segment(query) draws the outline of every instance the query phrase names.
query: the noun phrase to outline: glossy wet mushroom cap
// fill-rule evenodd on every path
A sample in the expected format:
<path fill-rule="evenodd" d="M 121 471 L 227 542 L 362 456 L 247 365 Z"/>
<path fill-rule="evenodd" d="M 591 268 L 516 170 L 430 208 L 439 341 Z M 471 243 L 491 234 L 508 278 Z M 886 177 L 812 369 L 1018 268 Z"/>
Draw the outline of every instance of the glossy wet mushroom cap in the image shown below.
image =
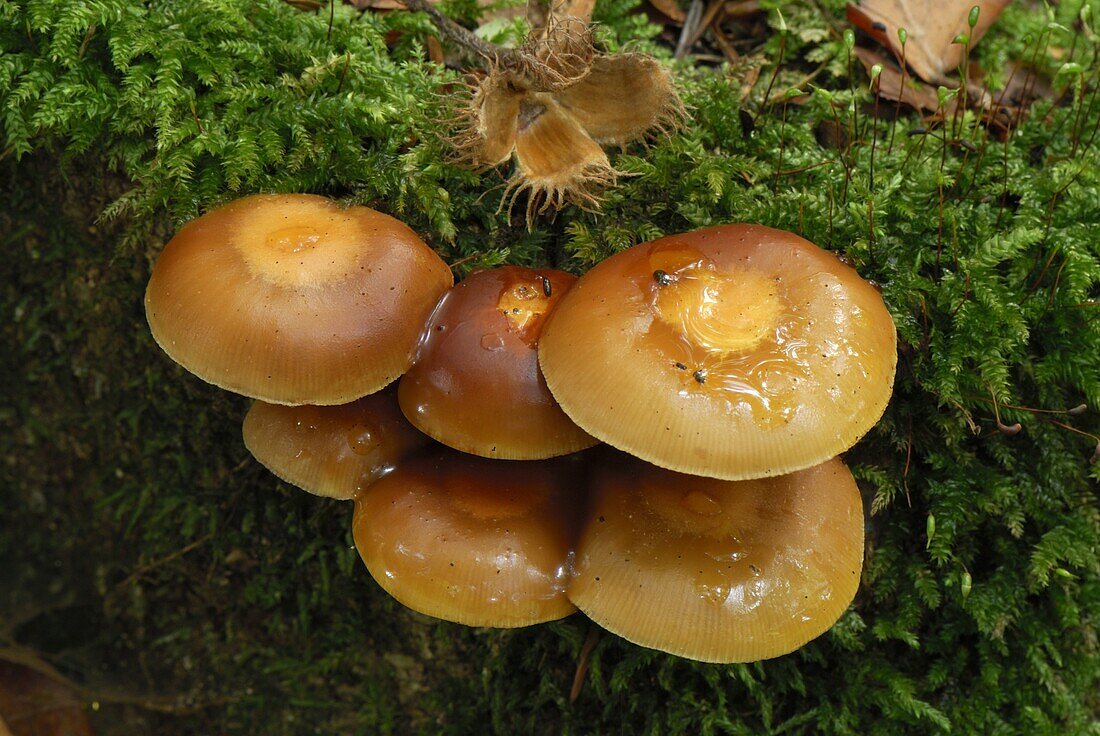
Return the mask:
<path fill-rule="evenodd" d="M 243 431 L 245 444 L 254 457 L 279 478 L 316 495 L 346 500 L 390 471 L 403 458 L 427 446 L 431 439 L 411 426 L 398 408 L 395 385 L 347 404 L 331 406 L 284 406 L 255 401 L 245 417 Z"/>
<path fill-rule="evenodd" d="M 186 224 L 165 248 L 154 267 L 146 294 L 146 313 L 155 341 L 176 361 L 201 378 L 220 387 L 272 403 L 329 405 L 346 403 L 382 388 L 407 370 L 424 323 L 438 299 L 453 282 L 448 266 L 409 228 L 393 218 L 365 207 L 342 208 L 326 198 L 309 195 L 256 195 L 234 201 Z"/>
<path fill-rule="evenodd" d="M 838 458 L 786 476 L 744 481 L 727 481 L 675 473 L 617 453 L 597 470 L 586 525 L 576 548 L 576 574 L 568 589 L 569 598 L 596 623 L 637 644 L 706 662 L 746 662 L 775 657 L 793 651 L 830 628 L 853 600 L 860 578 L 863 548 L 862 501 L 851 473 Z"/>
<path fill-rule="evenodd" d="M 540 459 L 571 453 L 590 446 L 597 442 L 567 417 L 548 390 L 538 367 L 537 342 L 544 320 L 577 278 L 554 269 L 532 269 L 509 266 L 475 272 L 447 292 L 426 327 L 413 367 L 400 380 L 399 397 L 402 409 L 413 424 L 445 445 L 473 454 L 500 459 Z"/>
<path fill-rule="evenodd" d="M 579 520 L 582 497 L 576 457 L 522 463 L 482 459 L 444 448 L 438 452 L 406 462 L 357 497 L 353 528 L 355 543 L 371 575 L 390 594 L 410 609 L 435 617 L 472 626 L 518 627 L 562 618 L 576 609 L 564 596 L 571 555 Z"/>
<path fill-rule="evenodd" d="M 682 472 L 727 479 L 741 479 L 776 475 L 815 465 L 849 448 L 880 419 L 890 397 L 896 362 L 895 327 L 878 290 L 832 254 L 791 233 L 761 226 L 740 224 L 714 227 L 644 243 L 607 259 L 581 278 L 556 309 L 540 337 L 540 363 L 548 386 L 564 410 L 578 425 L 602 441 L 658 465 Z"/>

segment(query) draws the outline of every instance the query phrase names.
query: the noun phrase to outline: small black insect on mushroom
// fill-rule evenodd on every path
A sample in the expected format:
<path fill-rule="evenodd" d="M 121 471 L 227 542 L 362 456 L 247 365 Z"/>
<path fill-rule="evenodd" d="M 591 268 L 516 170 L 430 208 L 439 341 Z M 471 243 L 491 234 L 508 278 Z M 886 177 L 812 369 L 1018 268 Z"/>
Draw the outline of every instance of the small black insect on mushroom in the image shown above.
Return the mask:
<path fill-rule="evenodd" d="M 676 281 L 676 277 L 669 274 L 663 270 L 657 269 L 653 274 L 654 280 L 661 286 L 666 286 Z"/>

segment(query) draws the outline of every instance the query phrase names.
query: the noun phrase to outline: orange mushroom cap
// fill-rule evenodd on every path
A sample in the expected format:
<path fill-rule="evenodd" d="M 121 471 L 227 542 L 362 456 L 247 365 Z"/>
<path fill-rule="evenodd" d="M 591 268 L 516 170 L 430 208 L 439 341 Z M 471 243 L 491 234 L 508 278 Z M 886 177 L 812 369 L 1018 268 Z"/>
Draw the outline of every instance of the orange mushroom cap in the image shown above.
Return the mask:
<path fill-rule="evenodd" d="M 332 405 L 346 403 L 383 387 L 407 370 L 422 328 L 440 295 L 454 282 L 447 266 L 406 224 L 366 207 L 341 208 L 330 200 L 314 195 L 254 195 L 226 204 L 185 225 L 166 246 L 153 270 L 144 301 L 153 338 L 176 361 L 209 383 L 271 403 Z"/>
<path fill-rule="evenodd" d="M 408 461 L 357 496 L 353 526 L 355 543 L 371 575 L 391 595 L 411 609 L 435 617 L 472 626 L 518 627 L 562 618 L 576 609 L 564 596 L 582 500 L 576 457 L 523 463 L 482 459 L 443 448 L 437 452 Z"/>
<path fill-rule="evenodd" d="M 536 344 L 545 318 L 577 278 L 559 270 L 506 267 L 474 272 L 444 295 L 427 326 L 413 365 L 400 381 L 399 399 L 402 410 L 414 425 L 443 444 L 472 454 L 502 459 L 539 459 L 576 452 L 597 443 L 565 415 L 547 388 L 539 370 Z"/>
<path fill-rule="evenodd" d="M 635 643 L 688 658 L 711 662 L 745 662 L 775 657 L 793 651 L 830 628 L 852 600 L 859 584 L 863 547 L 862 501 L 851 473 L 838 458 L 785 476 L 743 481 L 727 481 L 675 473 L 617 453 L 596 472 L 586 524 L 576 548 L 575 575 L 568 589 L 569 598 L 596 623 Z"/>
<path fill-rule="evenodd" d="M 888 403 L 896 364 L 895 327 L 878 290 L 830 253 L 793 234 L 761 226 L 740 224 L 714 227 L 641 244 L 605 260 L 580 279 L 556 309 L 540 337 L 540 363 L 548 386 L 566 413 L 582 428 L 601 440 L 655 464 L 682 472 L 733 480 L 782 474 L 817 464 L 849 448 L 878 421 Z"/>
<path fill-rule="evenodd" d="M 243 431 L 245 445 L 256 459 L 281 479 L 316 495 L 346 500 L 393 469 L 397 462 L 429 444 L 431 440 L 408 423 L 397 404 L 396 387 L 388 388 L 345 405 L 327 406 L 284 406 L 255 401 L 245 417 Z"/>

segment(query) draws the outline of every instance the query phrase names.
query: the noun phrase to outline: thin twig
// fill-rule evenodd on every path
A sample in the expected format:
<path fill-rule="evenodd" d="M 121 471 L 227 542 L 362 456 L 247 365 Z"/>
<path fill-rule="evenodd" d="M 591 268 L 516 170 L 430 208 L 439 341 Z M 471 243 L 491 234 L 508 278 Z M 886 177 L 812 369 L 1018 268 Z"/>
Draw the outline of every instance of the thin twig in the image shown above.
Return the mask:
<path fill-rule="evenodd" d="M 437 28 L 443 38 L 473 52 L 492 65 L 514 67 L 520 64 L 519 54 L 516 50 L 501 47 L 482 39 L 472 32 L 453 21 L 426 0 L 404 0 L 407 10 L 425 13 Z"/>
<path fill-rule="evenodd" d="M 703 13 L 703 4 L 702 0 L 693 0 L 689 8 L 674 54 L 674 59 L 681 59 L 686 56 L 692 45 L 692 38 L 695 32 L 695 29 L 699 27 L 701 18 Z"/>
<path fill-rule="evenodd" d="M 135 569 L 132 573 L 119 583 L 106 595 L 107 600 L 117 594 L 123 589 L 150 571 L 181 557 L 201 546 L 212 538 L 212 534 L 208 534 L 167 555 L 152 561 Z"/>
<path fill-rule="evenodd" d="M 592 652 L 600 638 L 601 630 L 598 626 L 593 625 L 590 629 L 579 655 L 578 662 L 570 693 L 569 702 L 572 703 L 576 701 L 579 696 L 582 689 Z"/>

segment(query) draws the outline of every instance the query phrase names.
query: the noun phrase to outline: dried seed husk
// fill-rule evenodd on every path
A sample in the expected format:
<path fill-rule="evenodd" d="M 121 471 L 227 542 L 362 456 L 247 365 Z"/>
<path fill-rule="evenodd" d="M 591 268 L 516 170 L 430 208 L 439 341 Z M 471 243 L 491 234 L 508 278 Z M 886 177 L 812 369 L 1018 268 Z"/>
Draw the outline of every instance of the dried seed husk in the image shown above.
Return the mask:
<path fill-rule="evenodd" d="M 505 195 L 512 203 L 525 190 L 529 195 L 526 218 L 529 228 L 535 216 L 571 203 L 584 208 L 591 208 L 599 205 L 598 190 L 614 182 L 618 173 L 611 166 L 603 149 L 590 138 L 576 121 L 562 109 L 548 94 L 527 96 L 521 105 L 516 140 L 517 170 L 509 182 Z"/>
<path fill-rule="evenodd" d="M 595 55 L 593 35 L 587 22 L 579 18 L 551 16 L 545 28 L 530 35 L 520 51 L 521 64 L 516 73 L 520 84 L 535 92 L 549 92 L 564 89 L 581 81 L 588 75 Z"/>
<path fill-rule="evenodd" d="M 454 150 L 454 159 L 456 163 L 474 168 L 498 166 L 509 159 L 515 146 L 517 118 L 524 91 L 516 87 L 507 74 L 500 71 L 495 71 L 479 81 L 471 82 L 467 88 L 468 100 L 458 114 L 456 131 L 448 140 Z"/>
<path fill-rule="evenodd" d="M 664 131 L 677 127 L 684 117 L 684 108 L 672 86 L 670 74 L 653 58 L 642 53 L 599 57 L 593 61 L 589 75 L 570 87 L 555 92 L 554 98 L 587 132 L 597 143 L 623 145 L 638 139 L 654 128 Z"/>

